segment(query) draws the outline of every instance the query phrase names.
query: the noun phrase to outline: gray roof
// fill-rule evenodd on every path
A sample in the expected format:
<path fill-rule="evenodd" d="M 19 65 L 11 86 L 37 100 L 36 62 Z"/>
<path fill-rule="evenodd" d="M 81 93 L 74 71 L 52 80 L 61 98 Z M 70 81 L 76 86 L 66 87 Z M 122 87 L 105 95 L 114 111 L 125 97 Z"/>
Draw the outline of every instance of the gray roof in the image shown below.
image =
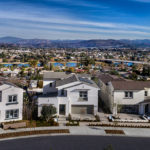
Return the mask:
<path fill-rule="evenodd" d="M 114 88 L 114 90 L 144 90 L 144 88 L 150 88 L 150 81 L 111 81 L 112 85 Z"/>
<path fill-rule="evenodd" d="M 50 72 L 45 72 L 43 78 L 44 80 L 53 79 L 62 79 L 66 78 L 71 74 L 68 74 L 64 72 L 52 72 L 48 71 Z"/>
<path fill-rule="evenodd" d="M 0 86 L 5 84 L 16 87 L 17 88 L 21 88 L 16 85 L 10 82 L 6 81 L 0 81 Z"/>
<path fill-rule="evenodd" d="M 62 80 L 56 81 L 56 87 L 60 86 L 74 82 L 78 81 L 77 76 L 76 75 L 72 75 L 72 76 Z"/>
<path fill-rule="evenodd" d="M 91 78 L 91 74 L 87 74 L 83 73 L 84 74 L 77 74 L 78 78 L 79 77 Z"/>
<path fill-rule="evenodd" d="M 94 87 L 98 88 L 98 87 L 94 81 L 90 80 L 87 78 L 79 77 L 75 74 L 71 74 L 73 75 L 65 79 L 56 81 L 56 87 L 64 85 L 75 82 L 80 81 L 78 82 L 83 83 Z"/>
<path fill-rule="evenodd" d="M 117 76 L 106 74 L 101 74 L 99 75 L 98 76 L 98 77 L 102 82 L 106 84 L 107 83 L 111 81 L 124 81 L 126 80 Z"/>

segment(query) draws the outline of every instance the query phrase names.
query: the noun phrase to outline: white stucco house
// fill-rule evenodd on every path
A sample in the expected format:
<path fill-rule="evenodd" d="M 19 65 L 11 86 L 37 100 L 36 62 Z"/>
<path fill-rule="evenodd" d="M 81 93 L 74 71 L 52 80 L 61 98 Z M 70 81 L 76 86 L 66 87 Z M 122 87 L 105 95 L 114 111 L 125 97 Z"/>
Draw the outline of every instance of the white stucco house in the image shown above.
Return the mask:
<path fill-rule="evenodd" d="M 1 81 L 0 84 L 0 123 L 5 122 L 13 121 L 22 120 L 23 101 L 23 89 L 20 88 L 10 83 L 4 82 Z"/>
<path fill-rule="evenodd" d="M 117 78 L 119 79 L 114 79 L 110 78 L 106 75 L 102 75 L 104 76 L 100 76 L 99 81 L 99 85 L 101 89 L 100 95 L 101 93 L 101 99 L 114 115 L 116 115 L 117 113 L 121 113 L 140 114 L 145 114 L 150 113 L 150 81 L 127 81 Z"/>
<path fill-rule="evenodd" d="M 44 73 L 43 78 L 43 94 L 52 93 L 58 92 L 57 91 L 57 89 L 55 87 L 55 82 L 61 80 L 65 79 L 66 78 L 71 76 L 71 74 L 68 74 L 64 72 L 52 72 L 48 71 Z"/>
<path fill-rule="evenodd" d="M 54 81 L 49 83 L 48 78 L 45 84 L 44 82 L 43 95 L 38 98 L 38 116 L 41 116 L 41 112 L 43 104 L 44 105 L 49 105 L 51 104 L 55 106 L 57 110 L 57 115 L 63 115 L 67 116 L 70 114 L 91 114 L 95 115 L 97 113 L 98 109 L 98 93 L 99 89 L 97 85 L 91 80 L 87 78 L 79 76 L 75 74 L 68 74 L 70 75 L 63 76 L 63 79 L 55 80 L 50 77 L 49 81 Z M 47 82 L 48 84 L 48 85 L 46 84 Z"/>

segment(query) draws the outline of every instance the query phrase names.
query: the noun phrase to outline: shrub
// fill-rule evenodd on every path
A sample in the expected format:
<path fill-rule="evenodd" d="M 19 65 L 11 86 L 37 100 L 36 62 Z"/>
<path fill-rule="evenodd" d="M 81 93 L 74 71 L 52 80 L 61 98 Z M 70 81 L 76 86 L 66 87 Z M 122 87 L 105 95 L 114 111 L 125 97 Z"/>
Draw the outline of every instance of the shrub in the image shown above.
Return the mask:
<path fill-rule="evenodd" d="M 97 122 L 101 121 L 100 120 L 100 119 L 99 115 L 96 115 L 95 117 Z"/>
<path fill-rule="evenodd" d="M 51 126 L 59 126 L 59 124 L 58 123 L 53 120 L 55 119 L 51 119 L 47 122 L 48 121 L 39 121 L 41 120 L 36 121 L 36 127 L 43 127 L 46 126 L 44 127 Z"/>
<path fill-rule="evenodd" d="M 51 105 L 47 106 L 43 106 L 42 109 L 41 113 L 42 115 L 43 120 L 46 120 L 47 122 L 52 118 L 55 113 L 56 115 L 56 107 L 52 106 L 54 105 Z"/>
<path fill-rule="evenodd" d="M 71 114 L 68 115 L 68 120 L 71 121 L 72 119 Z"/>

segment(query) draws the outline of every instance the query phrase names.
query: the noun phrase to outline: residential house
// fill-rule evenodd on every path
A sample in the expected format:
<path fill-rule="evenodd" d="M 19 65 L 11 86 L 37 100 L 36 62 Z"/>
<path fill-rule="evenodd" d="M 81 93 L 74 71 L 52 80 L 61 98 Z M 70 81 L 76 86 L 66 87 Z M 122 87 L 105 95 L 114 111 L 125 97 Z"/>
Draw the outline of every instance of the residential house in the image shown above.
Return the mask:
<path fill-rule="evenodd" d="M 124 81 L 124 79 L 117 76 L 112 75 L 104 73 L 100 73 L 102 74 L 98 74 L 97 76 L 99 79 L 98 85 L 101 90 L 100 89 L 99 96 L 101 103 L 102 101 L 103 108 L 104 106 L 106 111 L 106 108 L 109 113 L 109 111 L 112 112 L 112 109 L 111 109 L 113 106 L 112 107 L 113 103 L 110 99 L 111 99 L 111 96 L 110 91 L 108 87 L 108 83 L 111 81 L 115 81 L 122 80 Z"/>
<path fill-rule="evenodd" d="M 47 89 L 47 84 L 43 84 L 46 86 L 44 89 L 43 87 L 43 95 L 38 98 L 38 116 L 41 116 L 41 111 L 43 106 L 45 105 L 49 105 L 51 104 L 55 106 L 57 110 L 57 115 L 63 115 L 67 116 L 70 114 L 89 114 L 96 115 L 96 114 L 98 111 L 98 93 L 99 89 L 97 85 L 91 80 L 88 78 L 82 77 L 75 74 L 70 74 L 67 78 L 65 75 L 65 78 L 60 80 L 56 80 L 52 82 L 51 77 L 48 78 L 51 80 L 47 81 L 47 83 L 52 84 L 53 89 L 51 88 L 49 88 Z M 44 91 L 46 88 L 46 92 Z"/>
<path fill-rule="evenodd" d="M 0 84 L 0 122 L 6 122 L 13 121 L 22 120 L 23 101 L 23 89 L 20 88 L 10 83 L 1 81 Z"/>
<path fill-rule="evenodd" d="M 101 93 L 101 99 L 109 109 L 111 113 L 113 113 L 115 116 L 117 113 L 121 113 L 140 114 L 145 114 L 150 113 L 150 82 L 148 81 L 134 81 L 116 80 L 110 79 L 104 82 L 104 81 L 101 77 L 100 80 L 99 85 L 101 89 L 100 95 Z"/>
<path fill-rule="evenodd" d="M 44 73 L 43 78 L 43 94 L 52 93 L 53 93 L 57 92 L 57 89 L 55 87 L 55 83 L 56 81 L 64 79 L 70 76 L 71 75 L 64 72 L 52 72 L 48 71 Z"/>

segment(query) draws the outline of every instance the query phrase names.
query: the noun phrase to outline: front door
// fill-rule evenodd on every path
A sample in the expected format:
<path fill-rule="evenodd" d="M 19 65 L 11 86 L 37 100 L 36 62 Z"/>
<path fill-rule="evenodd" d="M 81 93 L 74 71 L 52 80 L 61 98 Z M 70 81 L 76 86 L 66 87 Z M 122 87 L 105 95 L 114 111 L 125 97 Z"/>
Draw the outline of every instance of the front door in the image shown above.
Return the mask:
<path fill-rule="evenodd" d="M 146 104 L 145 107 L 145 113 L 146 115 L 149 111 L 148 110 L 148 106 L 150 105 Z"/>
<path fill-rule="evenodd" d="M 65 115 L 66 113 L 66 105 L 64 104 L 60 104 L 59 107 L 59 114 L 61 115 Z"/>

